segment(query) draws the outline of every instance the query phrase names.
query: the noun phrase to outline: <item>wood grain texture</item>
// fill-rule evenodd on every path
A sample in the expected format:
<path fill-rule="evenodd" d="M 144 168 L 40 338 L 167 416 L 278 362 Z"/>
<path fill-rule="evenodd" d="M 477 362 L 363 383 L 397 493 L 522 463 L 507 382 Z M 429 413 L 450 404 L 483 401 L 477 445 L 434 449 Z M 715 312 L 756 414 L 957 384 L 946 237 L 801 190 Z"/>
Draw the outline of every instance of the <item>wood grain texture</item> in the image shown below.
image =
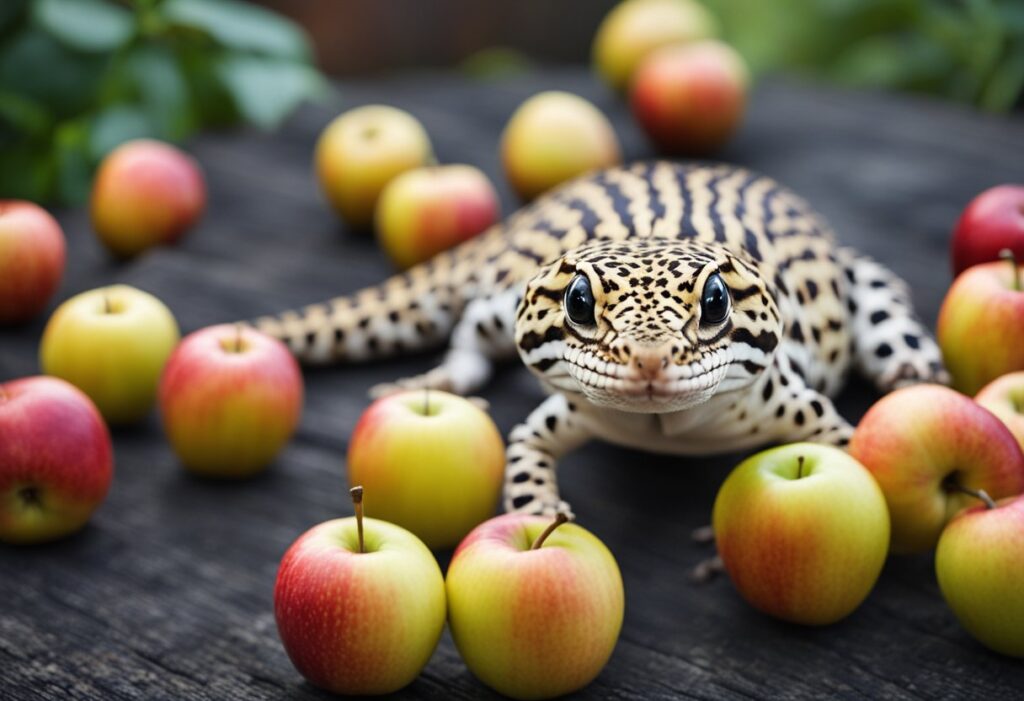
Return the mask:
<path fill-rule="evenodd" d="M 344 480 L 346 443 L 372 384 L 427 369 L 435 358 L 422 356 L 405 360 L 306 372 L 308 398 L 299 434 L 266 475 L 230 485 L 189 477 L 176 464 L 154 418 L 136 429 L 115 432 L 117 471 L 110 497 L 83 532 L 63 542 L 37 548 L 0 548 L 0 697 L 7 699 L 226 699 L 320 698 L 291 667 L 279 643 L 272 616 L 272 588 L 278 560 L 292 540 L 315 523 L 349 513 Z M 715 490 L 740 456 L 690 460 L 648 455 L 594 444 L 566 459 L 560 484 L 583 524 L 605 541 L 619 560 L 628 594 L 622 639 L 606 671 L 579 697 L 624 699 L 719 698 L 1021 698 L 1024 665 L 989 653 L 962 631 L 940 598 L 929 557 L 893 558 L 868 602 L 846 621 L 819 631 L 781 624 L 750 610 L 723 577 L 703 587 L 689 584 L 686 573 L 709 552 L 689 541 L 690 530 L 708 522 Z M 58 213 L 69 240 L 69 268 L 59 298 L 116 280 L 146 289 L 169 303 L 185 331 L 319 300 L 382 279 L 390 270 L 372 241 L 344 232 L 317 194 L 309 160 L 317 133 L 337 110 L 368 102 L 387 102 L 412 111 L 426 124 L 442 162 L 474 162 L 496 180 L 508 213 L 516 206 L 500 174 L 496 144 L 501 127 L 518 102 L 540 89 L 566 88 L 592 99 L 611 115 L 630 158 L 652 156 L 623 106 L 582 70 L 564 70 L 484 86 L 433 72 L 372 83 L 342 83 L 338 103 L 303 110 L 277 135 L 245 133 L 208 136 L 190 145 L 209 176 L 210 208 L 202 225 L 178 248 L 154 251 L 129 264 L 112 263 L 92 237 L 84 210 Z M 932 322 L 949 281 L 946 242 L 958 212 L 975 193 L 996 183 L 1022 179 L 1023 125 L 925 101 L 769 81 L 754 93 L 748 123 L 721 157 L 762 171 L 797 189 L 830 218 L 844 240 L 881 259 L 911 281 L 920 313 Z M 447 634 L 422 676 L 399 696 L 428 699 L 490 698 L 463 666 Z M 542 396 L 522 368 L 508 368 L 484 391 L 499 427 L 508 431 Z M 37 372 L 36 350 L 44 318 L 22 328 L 0 331 L 0 381 Z M 855 379 L 839 404 L 855 420 L 874 397 Z"/>

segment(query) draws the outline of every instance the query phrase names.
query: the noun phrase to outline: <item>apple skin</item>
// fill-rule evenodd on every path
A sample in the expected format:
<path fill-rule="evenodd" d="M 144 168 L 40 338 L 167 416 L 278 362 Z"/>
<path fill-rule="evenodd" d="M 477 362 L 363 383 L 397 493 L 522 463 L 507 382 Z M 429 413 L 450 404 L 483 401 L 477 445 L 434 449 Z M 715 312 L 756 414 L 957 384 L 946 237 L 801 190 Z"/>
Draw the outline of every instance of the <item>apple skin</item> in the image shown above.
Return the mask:
<path fill-rule="evenodd" d="M 1001 376 L 984 387 L 975 397 L 975 401 L 996 415 L 1007 427 L 1016 438 L 1020 446 L 1024 449 L 1024 385 L 1024 371 L 1020 371 Z"/>
<path fill-rule="evenodd" d="M 1007 373 L 1024 369 L 1024 292 L 1014 289 L 1014 266 L 1005 260 L 977 265 L 965 271 L 955 279 L 941 306 L 937 326 L 937 339 L 955 388 L 972 396 L 989 382 Z M 1024 272 L 1019 267 L 1016 272 L 1024 278 Z"/>
<path fill-rule="evenodd" d="M 507 179 L 521 199 L 529 200 L 559 184 L 590 171 L 615 165 L 621 162 L 621 151 L 617 137 L 611 124 L 602 112 L 589 102 L 576 95 L 560 91 L 546 91 L 533 96 L 520 105 L 511 117 L 502 134 L 501 154 Z"/>
<path fill-rule="evenodd" d="M 532 543 L 552 522 L 551 518 L 512 513 L 494 518 L 475 528 L 458 547 L 449 566 L 446 579 L 450 627 L 454 642 L 467 666 L 483 683 L 504 695 L 518 699 L 539 699 L 560 696 L 585 687 L 600 673 L 613 652 L 623 621 L 624 597 L 622 579 L 614 557 L 599 539 L 579 526 L 568 522 L 557 528 L 538 550 L 530 550 Z"/>
<path fill-rule="evenodd" d="M 161 371 L 179 339 L 179 328 L 169 309 L 154 296 L 130 286 L 116 285 L 81 293 L 65 301 L 52 315 L 44 331 L 40 347 L 40 364 L 43 372 L 69 381 L 89 396 L 109 423 L 116 424 L 132 423 L 146 417 L 155 402 Z"/>
<path fill-rule="evenodd" d="M 1002 249 L 1010 249 L 1019 260 L 1024 260 L 1024 185 L 1007 184 L 991 188 L 976 196 L 963 211 L 954 230 L 951 246 L 951 255 L 954 277 L 973 265 L 998 260 Z"/>
<path fill-rule="evenodd" d="M 981 503 L 958 514 L 944 530 L 937 546 L 935 566 L 940 588 L 946 601 L 960 622 L 972 635 L 989 648 L 1005 655 L 1024 658 L 1024 531 L 1024 495 L 1000 500 L 992 510 Z"/>
<path fill-rule="evenodd" d="M 922 552 L 934 548 L 945 525 L 955 514 L 976 501 L 973 497 L 949 487 L 948 479 L 970 489 L 983 489 L 996 499 L 1024 492 L 1024 456 L 1013 435 L 997 417 L 968 397 L 943 386 L 922 384 L 896 390 L 874 404 L 858 424 L 849 446 L 849 453 L 871 471 L 886 497 L 892 524 L 891 551 L 898 553 Z"/>
<path fill-rule="evenodd" d="M 93 226 L 101 242 L 115 255 L 123 258 L 132 257 L 156 245 L 175 243 L 196 224 L 205 209 L 206 189 L 201 169 L 195 159 L 172 145 L 157 141 L 142 139 L 127 142 L 116 148 L 102 161 L 94 181 L 90 205 Z"/>
<path fill-rule="evenodd" d="M 347 467 L 349 486 L 362 485 L 365 489 L 364 503 L 367 514 L 394 523 L 413 532 L 431 548 L 453 547 L 473 528 L 494 514 L 501 492 L 505 462 L 504 444 L 500 432 L 487 414 L 464 398 L 444 392 L 418 390 L 401 392 L 376 400 L 362 415 L 350 438 Z"/>
<path fill-rule="evenodd" d="M 281 560 L 274 591 L 274 609 L 278 630 L 284 647 L 296 668 L 312 684 L 337 694 L 362 695 L 393 693 L 410 683 L 428 662 L 444 629 L 446 610 L 445 588 L 441 571 L 431 552 L 413 534 L 392 524 L 369 518 L 363 519 L 366 551 L 359 554 L 356 518 L 330 520 L 312 528 L 295 541 Z"/>
<path fill-rule="evenodd" d="M 180 461 L 190 471 L 210 477 L 241 478 L 263 471 L 292 436 L 300 418 L 303 399 L 303 380 L 298 364 L 283 343 L 254 329 L 226 324 L 206 328 L 190 334 L 174 350 L 164 369 L 159 388 L 159 404 L 165 432 Z"/>
<path fill-rule="evenodd" d="M 407 112 L 386 105 L 367 105 L 347 111 L 336 118 L 325 128 L 317 143 L 315 153 L 315 167 L 322 190 L 333 208 L 355 230 L 367 230 L 371 227 L 378 198 L 387 183 L 403 171 L 430 164 L 433 160 L 433 150 L 429 136 L 418 120 Z"/>
<path fill-rule="evenodd" d="M 47 211 L 28 201 L 0 200 L 0 324 L 20 323 L 34 317 L 44 309 L 58 288 L 65 266 L 66 249 L 64 235 L 59 224 Z"/>
<path fill-rule="evenodd" d="M 714 16 L 695 0 L 626 0 L 610 11 L 599 27 L 592 46 L 593 61 L 598 72 L 607 83 L 617 90 L 625 89 L 643 59 L 653 51 L 663 46 L 682 44 L 715 36 L 718 30 Z"/>
<path fill-rule="evenodd" d="M 744 460 L 725 480 L 714 503 L 713 524 L 718 550 L 728 574 L 742 597 L 760 611 L 784 620 L 807 625 L 827 625 L 845 618 L 864 601 L 877 580 L 888 554 L 890 523 L 884 495 L 866 468 L 838 448 L 798 442 L 764 451 Z M 805 458 L 801 473 L 798 457 Z"/>
<path fill-rule="evenodd" d="M 15 544 L 28 544 L 50 541 L 80 530 L 106 496 L 113 474 L 112 446 L 108 430 L 96 408 L 86 395 L 65 381 L 49 377 L 35 376 L 0 384 L 0 541 Z M 34 498 L 26 501 L 26 490 L 32 490 Z"/>
<path fill-rule="evenodd" d="M 650 139 L 661 152 L 676 155 L 707 155 L 723 145 L 738 127 L 744 112 L 749 75 L 743 59 L 730 46 L 718 41 L 708 40 L 685 45 L 664 47 L 650 54 L 639 67 L 631 86 L 630 101 L 633 114 Z"/>
<path fill-rule="evenodd" d="M 395 265 L 404 269 L 426 260 L 443 251 L 476 236 L 496 223 L 501 212 L 498 197 L 489 179 L 477 168 L 466 165 L 446 165 L 412 169 L 397 176 L 386 185 L 380 197 L 376 212 L 376 224 L 378 240 Z"/>

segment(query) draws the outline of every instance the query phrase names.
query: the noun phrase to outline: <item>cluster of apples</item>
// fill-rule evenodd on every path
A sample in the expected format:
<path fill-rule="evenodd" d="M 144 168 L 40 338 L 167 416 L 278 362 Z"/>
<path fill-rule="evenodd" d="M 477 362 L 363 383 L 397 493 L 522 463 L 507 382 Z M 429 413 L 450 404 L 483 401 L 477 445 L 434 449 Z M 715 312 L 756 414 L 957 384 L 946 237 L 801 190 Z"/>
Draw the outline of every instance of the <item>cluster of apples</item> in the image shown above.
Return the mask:
<path fill-rule="evenodd" d="M 808 624 L 829 624 L 851 613 L 873 588 L 888 553 L 935 552 L 936 575 L 943 596 L 964 627 L 985 645 L 1006 655 L 1024 657 L 1024 359 L 1017 346 L 1024 341 L 1024 297 L 1014 256 L 1024 253 L 1024 186 L 1001 186 L 982 193 L 964 210 L 953 236 L 954 282 L 940 312 L 939 338 L 956 390 L 932 384 L 899 389 L 876 402 L 857 425 L 847 453 L 819 446 L 796 444 L 765 451 L 745 461 L 727 478 L 716 500 L 713 518 L 717 545 L 725 568 L 742 596 L 760 610 L 787 620 Z"/>

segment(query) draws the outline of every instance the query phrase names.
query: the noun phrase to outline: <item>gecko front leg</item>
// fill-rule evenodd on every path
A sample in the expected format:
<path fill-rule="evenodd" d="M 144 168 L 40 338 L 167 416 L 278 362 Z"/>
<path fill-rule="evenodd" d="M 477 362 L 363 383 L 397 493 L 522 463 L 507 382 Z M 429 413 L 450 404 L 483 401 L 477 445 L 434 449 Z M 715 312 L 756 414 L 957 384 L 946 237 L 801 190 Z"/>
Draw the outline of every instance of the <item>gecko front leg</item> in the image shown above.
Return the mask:
<path fill-rule="evenodd" d="M 558 458 L 583 444 L 592 437 L 592 433 L 581 424 L 575 405 L 562 394 L 554 394 L 535 409 L 522 424 L 517 425 L 510 433 L 507 454 L 504 503 L 506 511 L 546 515 L 561 513 L 572 516 L 571 506 L 560 498 L 556 477 L 556 467 Z"/>

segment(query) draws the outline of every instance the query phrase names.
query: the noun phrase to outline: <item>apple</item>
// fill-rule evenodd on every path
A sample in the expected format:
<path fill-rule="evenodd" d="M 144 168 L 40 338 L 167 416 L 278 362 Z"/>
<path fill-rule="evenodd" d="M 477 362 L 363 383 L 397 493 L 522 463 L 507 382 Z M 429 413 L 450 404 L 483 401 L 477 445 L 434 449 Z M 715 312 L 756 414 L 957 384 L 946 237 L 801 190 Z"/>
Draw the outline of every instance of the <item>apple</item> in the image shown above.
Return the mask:
<path fill-rule="evenodd" d="M 622 580 L 615 559 L 600 540 L 578 525 L 565 523 L 565 515 L 551 518 L 513 513 L 491 519 L 477 527 L 461 542 L 449 565 L 446 580 L 450 628 L 456 647 L 470 670 L 488 687 L 516 699 L 537 699 L 561 696 L 585 687 L 600 673 L 613 652 L 623 621 L 624 597 Z"/>
<path fill-rule="evenodd" d="M 810 443 L 795 443 L 764 451 L 745 460 L 729 474 L 715 499 L 712 524 L 721 561 L 741 596 L 754 607 L 777 618 L 806 625 L 827 625 L 845 618 L 864 601 L 877 580 L 887 556 L 891 526 L 884 496 L 867 469 L 838 448 Z"/>
<path fill-rule="evenodd" d="M 626 0 L 615 7 L 603 20 L 597 31 L 592 48 L 593 60 L 597 70 L 607 83 L 617 89 L 624 89 L 642 60 L 652 51 L 663 46 L 681 44 L 712 37 L 717 33 L 717 24 L 713 16 L 700 3 L 693 0 Z"/>
<path fill-rule="evenodd" d="M 955 388 L 967 394 L 975 394 L 987 383 L 1005 374 L 1024 369 L 1024 298 L 1020 270 L 1012 259 L 1008 262 L 986 263 L 971 267 L 955 279 L 941 306 L 937 326 L 937 339 Z"/>
<path fill-rule="evenodd" d="M 322 190 L 334 209 L 354 229 L 365 230 L 371 226 L 377 201 L 385 185 L 396 176 L 409 169 L 430 164 L 433 160 L 433 149 L 426 131 L 415 117 L 404 111 L 386 105 L 367 105 L 347 111 L 333 120 L 319 137 L 315 152 L 315 167 Z"/>
<path fill-rule="evenodd" d="M 347 467 L 349 485 L 365 485 L 368 494 L 366 505 L 368 515 L 398 524 L 413 532 L 432 548 L 453 547 L 474 527 L 494 514 L 501 492 L 505 462 L 504 444 L 500 432 L 485 412 L 464 398 L 441 391 L 411 390 L 396 393 L 377 400 L 361 416 L 350 438 Z"/>
<path fill-rule="evenodd" d="M 356 695 L 384 694 L 396 691 L 410 683 L 429 661 L 445 626 L 446 605 L 444 581 L 438 563 L 424 544 L 413 534 L 393 524 L 361 516 L 361 488 L 353 488 L 357 516 L 324 522 L 307 531 L 292 544 L 280 563 L 274 591 L 274 611 L 279 634 L 287 654 L 299 672 L 313 684 L 334 693 Z"/>
<path fill-rule="evenodd" d="M 109 433 L 96 408 L 86 395 L 65 381 L 54 378 L 37 376 L 0 384 L 0 541 L 16 544 L 38 543 L 62 537 L 81 529 L 106 496 L 113 474 L 112 448 Z"/>
<path fill-rule="evenodd" d="M 446 165 L 411 169 L 397 176 L 386 185 L 380 197 L 376 212 L 377 237 L 385 251 L 397 266 L 404 269 L 428 259 L 444 250 L 476 236 L 496 223 L 500 212 L 498 197 L 489 179 L 477 168 L 466 165 Z"/>
<path fill-rule="evenodd" d="M 640 65 L 631 86 L 630 101 L 633 114 L 652 142 L 665 154 L 706 155 L 723 145 L 735 131 L 743 115 L 749 76 L 744 60 L 728 45 L 713 39 L 690 44 L 664 47 L 650 54 Z"/>
<path fill-rule="evenodd" d="M 65 267 L 65 240 L 60 225 L 47 211 L 28 201 L 0 200 L 0 324 L 24 322 L 43 310 L 57 289 Z"/>
<path fill-rule="evenodd" d="M 991 188 L 976 196 L 963 211 L 954 230 L 951 247 L 951 253 L 954 276 L 974 265 L 997 260 L 1002 250 L 1009 249 L 1019 258 L 1024 258 L 1024 185 L 1005 184 Z"/>
<path fill-rule="evenodd" d="M 1006 425 L 1017 440 L 1019 445 L 1024 449 L 1024 371 L 1020 371 L 1001 376 L 984 387 L 975 397 L 975 401 L 993 413 Z"/>
<path fill-rule="evenodd" d="M 131 423 L 143 418 L 153 406 L 161 372 L 179 338 L 178 326 L 169 309 L 153 295 L 126 285 L 116 285 L 80 293 L 59 306 L 46 325 L 40 345 L 40 362 L 43 372 L 69 381 L 88 395 L 108 422 L 115 424 Z"/>
<path fill-rule="evenodd" d="M 159 405 L 165 431 L 178 458 L 187 469 L 206 476 L 234 478 L 249 476 L 265 468 L 292 436 L 300 418 L 303 398 L 303 380 L 297 362 L 283 343 L 252 328 L 227 324 L 205 328 L 188 335 L 176 348 L 165 366 L 159 386 Z"/>
<path fill-rule="evenodd" d="M 621 151 L 614 129 L 604 114 L 588 101 L 576 95 L 560 91 L 546 91 L 533 96 L 519 106 L 504 129 L 501 142 L 501 154 L 507 178 L 520 197 L 527 200 L 565 181 L 593 170 L 616 165 L 621 161 Z"/>
<path fill-rule="evenodd" d="M 982 489 L 997 499 L 1024 492 L 1024 455 L 1012 434 L 997 417 L 968 397 L 944 386 L 921 384 L 900 389 L 882 398 L 869 409 L 856 428 L 849 446 L 849 453 L 871 471 L 886 497 L 892 524 L 891 550 L 898 553 L 932 550 L 948 520 L 972 502 L 969 491 Z"/>
<path fill-rule="evenodd" d="M 206 191 L 202 172 L 197 162 L 186 153 L 167 143 L 143 139 L 126 142 L 107 155 L 98 169 L 93 185 L 90 204 L 93 227 L 102 243 L 118 257 L 131 257 L 156 245 L 176 243 L 199 220 L 205 207 Z"/>
<path fill-rule="evenodd" d="M 946 601 L 963 626 L 976 638 L 991 649 L 1006 655 L 1024 658 L 1024 496 L 1003 499 L 996 503 L 986 494 L 978 494 L 985 502 L 959 513 L 943 531 L 937 547 L 935 565 L 939 586 Z"/>

